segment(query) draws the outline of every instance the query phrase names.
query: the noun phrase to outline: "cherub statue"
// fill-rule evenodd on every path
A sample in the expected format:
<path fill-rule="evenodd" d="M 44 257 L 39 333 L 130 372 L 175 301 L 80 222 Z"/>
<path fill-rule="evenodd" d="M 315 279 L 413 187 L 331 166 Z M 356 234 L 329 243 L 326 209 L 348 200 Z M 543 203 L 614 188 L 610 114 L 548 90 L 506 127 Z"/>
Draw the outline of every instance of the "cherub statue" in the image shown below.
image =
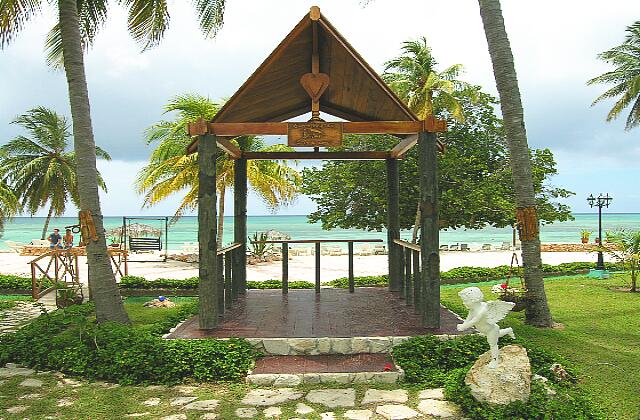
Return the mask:
<path fill-rule="evenodd" d="M 492 361 L 488 364 L 490 368 L 496 368 L 498 365 L 499 352 L 498 339 L 506 335 L 515 338 L 512 327 L 501 329 L 497 323 L 504 318 L 511 310 L 515 304 L 511 302 L 506 302 L 500 300 L 485 302 L 483 293 L 478 287 L 468 287 L 458 293 L 462 300 L 464 305 L 469 309 L 469 313 L 465 321 L 461 324 L 457 324 L 457 330 L 462 331 L 474 327 L 483 335 L 487 338 L 490 348 Z"/>

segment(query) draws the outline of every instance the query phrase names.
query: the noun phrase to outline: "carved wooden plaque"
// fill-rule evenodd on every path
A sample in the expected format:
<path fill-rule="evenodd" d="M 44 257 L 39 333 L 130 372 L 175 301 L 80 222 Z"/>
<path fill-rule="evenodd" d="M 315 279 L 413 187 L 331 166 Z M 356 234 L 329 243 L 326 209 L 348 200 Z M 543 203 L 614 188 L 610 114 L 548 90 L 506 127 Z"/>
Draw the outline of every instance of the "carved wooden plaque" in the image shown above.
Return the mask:
<path fill-rule="evenodd" d="M 296 122 L 288 123 L 288 145 L 291 147 L 338 147 L 342 145 L 342 137 L 343 131 L 341 122 L 327 122 L 315 121 L 313 122 Z"/>

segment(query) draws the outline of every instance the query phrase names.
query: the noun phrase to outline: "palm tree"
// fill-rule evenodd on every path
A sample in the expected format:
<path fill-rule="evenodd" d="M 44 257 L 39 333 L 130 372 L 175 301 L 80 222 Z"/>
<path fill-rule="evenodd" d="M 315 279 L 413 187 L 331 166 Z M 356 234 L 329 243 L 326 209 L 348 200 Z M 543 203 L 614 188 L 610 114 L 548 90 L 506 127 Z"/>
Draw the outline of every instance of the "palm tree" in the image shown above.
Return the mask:
<path fill-rule="evenodd" d="M 421 120 L 434 115 L 441 110 L 446 110 L 455 120 L 463 121 L 464 117 L 461 105 L 452 93 L 467 89 L 470 85 L 458 79 L 463 70 L 462 64 L 454 64 L 440 72 L 436 70 L 437 62 L 433 56 L 430 48 L 425 37 L 421 37 L 417 40 L 403 42 L 402 55 L 385 63 L 385 71 L 382 76 L 385 81 Z"/>
<path fill-rule="evenodd" d="M 178 218 L 188 211 L 196 208 L 198 195 L 198 164 L 197 153 L 186 154 L 186 149 L 191 140 L 186 133 L 186 125 L 201 118 L 211 120 L 220 106 L 204 96 L 187 94 L 175 97 L 164 107 L 165 112 L 177 111 L 177 118 L 173 121 L 161 121 L 153 125 L 147 132 L 147 143 L 159 143 L 150 158 L 150 163 L 139 172 L 136 184 L 138 191 L 145 196 L 144 206 L 151 206 L 179 192 L 186 192 L 173 218 Z M 249 183 L 271 210 L 290 203 L 296 198 L 301 180 L 299 173 L 283 163 L 275 161 L 249 161 L 247 165 L 247 177 Z M 219 199 L 218 210 L 218 247 L 222 242 L 224 223 L 224 203 L 226 190 L 233 187 L 235 165 L 226 155 L 222 154 L 217 157 L 217 191 Z M 251 136 L 234 141 L 243 151 L 282 151 L 290 149 L 280 145 L 266 147 L 261 139 Z"/>
<path fill-rule="evenodd" d="M 615 85 L 594 100 L 592 106 L 604 100 L 619 97 L 607 115 L 607 121 L 611 121 L 619 117 L 623 110 L 631 104 L 631 109 L 627 117 L 625 129 L 627 130 L 640 125 L 640 20 L 626 28 L 627 37 L 621 45 L 599 54 L 598 58 L 616 67 L 614 70 L 605 73 L 588 81 L 587 85 L 598 84 L 613 84 Z"/>
<path fill-rule="evenodd" d="M 20 206 L 17 198 L 11 188 L 4 182 L 0 181 L 0 238 L 4 230 L 4 224 L 5 220 L 13 216 L 19 212 Z"/>
<path fill-rule="evenodd" d="M 89 281 L 96 310 L 97 322 L 112 321 L 128 323 L 129 320 L 119 293 L 108 254 L 99 198 L 95 146 L 84 63 L 83 49 L 90 45 L 107 18 L 108 2 L 104 0 L 91 1 L 57 0 L 58 22 L 47 37 L 49 61 L 62 63 L 67 79 L 73 125 L 74 147 L 77 158 L 78 194 L 80 209 L 91 214 L 97 233 L 97 241 L 90 241 L 87 246 L 87 256 L 89 268 Z M 154 46 L 160 41 L 169 23 L 168 5 L 165 0 L 150 2 L 142 0 L 126 0 L 121 3 L 128 9 L 128 28 L 134 39 L 142 44 L 144 49 Z M 42 10 L 42 0 L 1 0 L 0 5 L 0 49 L 11 42 L 24 27 L 27 22 Z M 225 0 L 196 0 L 193 4 L 196 9 L 199 25 L 205 36 L 214 37 L 223 22 Z"/>
<path fill-rule="evenodd" d="M 554 324 L 547 302 L 541 268 L 539 229 L 530 157 L 524 121 L 523 109 L 512 52 L 505 27 L 499 0 L 479 0 L 479 7 L 500 99 L 502 113 L 513 178 L 520 235 L 525 282 L 527 293 L 526 323 L 547 328 Z"/>
<path fill-rule="evenodd" d="M 631 271 L 631 285 L 630 292 L 637 292 L 638 290 L 637 283 L 638 273 L 640 269 L 640 231 L 619 230 L 612 234 L 610 240 L 615 246 L 608 249 L 605 245 L 605 249 L 626 267 Z"/>
<path fill-rule="evenodd" d="M 37 107 L 15 118 L 11 123 L 19 125 L 27 131 L 28 136 L 17 136 L 0 148 L 0 176 L 13 190 L 21 202 L 22 208 L 32 215 L 42 208 L 49 207 L 41 238 L 45 239 L 52 216 L 61 216 L 66 211 L 66 204 L 70 201 L 78 206 L 78 180 L 76 172 L 77 162 L 75 152 L 68 150 L 69 146 L 70 128 L 66 118 L 47 108 Z M 111 156 L 96 146 L 96 156 L 109 161 Z M 106 192 L 106 185 L 98 173 L 99 186 Z"/>
<path fill-rule="evenodd" d="M 385 63 L 385 71 L 382 76 L 385 81 L 421 120 L 436 114 L 440 111 L 447 111 L 455 120 L 464 121 L 463 107 L 454 95 L 456 91 L 468 91 L 474 100 L 476 91 L 470 88 L 469 84 L 458 79 L 464 68 L 461 64 L 454 64 L 439 73 L 436 69 L 437 64 L 425 37 L 421 37 L 417 40 L 403 42 L 402 55 Z M 420 216 L 420 208 L 418 204 L 412 238 L 412 242 L 417 243 Z"/>

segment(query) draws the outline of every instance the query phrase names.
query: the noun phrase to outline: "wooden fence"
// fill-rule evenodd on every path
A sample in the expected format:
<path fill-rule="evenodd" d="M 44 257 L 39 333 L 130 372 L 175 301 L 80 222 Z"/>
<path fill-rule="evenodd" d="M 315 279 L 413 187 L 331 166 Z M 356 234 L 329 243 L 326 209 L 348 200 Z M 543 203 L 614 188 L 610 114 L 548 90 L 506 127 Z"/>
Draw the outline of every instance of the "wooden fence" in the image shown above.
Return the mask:
<path fill-rule="evenodd" d="M 400 297 L 405 300 L 406 306 L 413 306 L 415 314 L 422 314 L 422 309 L 424 296 L 423 295 L 423 283 L 421 278 L 420 259 L 420 253 L 421 249 L 420 245 L 408 242 L 403 240 L 395 239 L 394 243 L 400 246 L 402 250 L 401 254 L 401 264 L 403 268 L 400 285 Z"/>

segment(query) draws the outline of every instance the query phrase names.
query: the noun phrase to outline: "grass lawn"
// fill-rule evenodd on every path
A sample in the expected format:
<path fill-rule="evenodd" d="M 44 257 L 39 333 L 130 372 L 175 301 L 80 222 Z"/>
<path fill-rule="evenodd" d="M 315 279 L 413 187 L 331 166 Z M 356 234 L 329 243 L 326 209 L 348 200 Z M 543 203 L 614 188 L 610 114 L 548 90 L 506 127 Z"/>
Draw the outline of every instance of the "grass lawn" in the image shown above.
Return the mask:
<path fill-rule="evenodd" d="M 640 293 L 635 294 L 609 290 L 613 287 L 629 285 L 627 275 L 615 275 L 608 280 L 592 279 L 585 276 L 546 279 L 546 288 L 549 304 L 555 320 L 565 325 L 564 330 L 535 328 L 523 324 L 524 313 L 512 313 L 500 324 L 513 327 L 517 336 L 537 346 L 561 355 L 575 364 L 584 379 L 582 386 L 615 419 L 638 419 L 640 414 L 640 375 L 638 365 L 640 361 Z M 465 285 L 442 286 L 441 295 L 442 303 L 461 315 L 467 315 L 457 293 Z M 488 286 L 482 286 L 486 300 L 493 299 Z"/>
<path fill-rule="evenodd" d="M 172 308 L 160 308 L 144 307 L 143 304 L 157 297 L 128 297 L 124 302 L 125 307 L 133 326 L 138 327 L 151 324 L 162 321 L 164 319 L 176 315 L 180 307 L 188 303 L 197 301 L 197 298 L 193 297 L 168 297 L 172 302 L 176 303 L 176 306 Z"/>
<path fill-rule="evenodd" d="M 0 295 L 0 311 L 1 311 L 13 308 L 18 301 L 32 301 L 31 296 L 19 295 Z M 0 314 L 0 318 L 2 318 L 2 314 Z"/>

